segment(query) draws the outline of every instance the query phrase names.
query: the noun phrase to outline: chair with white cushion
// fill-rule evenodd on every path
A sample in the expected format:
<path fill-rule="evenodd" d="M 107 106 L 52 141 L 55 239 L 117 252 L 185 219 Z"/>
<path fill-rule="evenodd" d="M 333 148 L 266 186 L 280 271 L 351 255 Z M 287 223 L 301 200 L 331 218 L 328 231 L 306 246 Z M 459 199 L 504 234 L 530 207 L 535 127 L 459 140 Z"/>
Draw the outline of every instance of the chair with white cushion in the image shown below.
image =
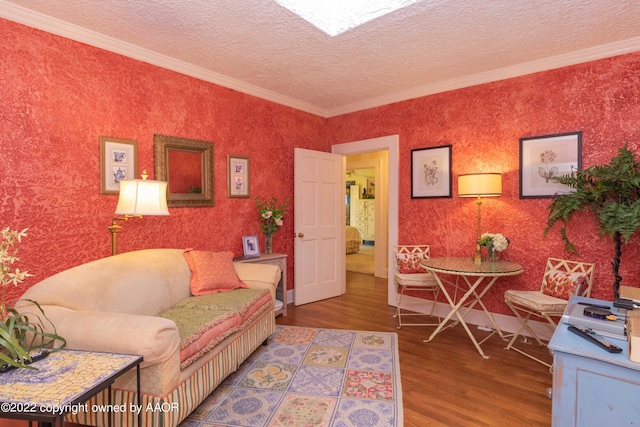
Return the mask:
<path fill-rule="evenodd" d="M 591 292 L 595 268 L 595 264 L 565 260 L 556 258 L 548 258 L 540 290 L 531 291 L 519 290 L 507 290 L 504 295 L 505 301 L 520 322 L 520 326 L 514 334 L 506 348 L 508 350 L 514 350 L 550 368 L 552 365 L 526 352 L 521 348 L 514 347 L 517 339 L 526 330 L 541 346 L 545 346 L 529 323 L 529 320 L 539 320 L 551 328 L 551 335 L 557 326 L 557 321 L 562 315 L 568 303 L 569 298 L 574 295 L 589 297 Z M 523 336 L 524 342 L 528 339 Z"/>
<path fill-rule="evenodd" d="M 429 245 L 402 245 L 393 247 L 394 253 L 395 274 L 394 279 L 396 286 L 396 312 L 394 316 L 398 318 L 398 330 L 403 326 L 434 326 L 439 323 L 403 323 L 403 317 L 422 316 L 429 316 L 433 318 L 439 292 L 439 287 L 434 275 L 420 265 L 420 262 L 430 257 L 430 249 Z M 433 302 L 430 314 L 414 312 L 409 312 L 401 310 L 402 301 L 405 291 L 429 291 L 433 296 Z M 439 322 L 441 317 L 437 316 Z"/>

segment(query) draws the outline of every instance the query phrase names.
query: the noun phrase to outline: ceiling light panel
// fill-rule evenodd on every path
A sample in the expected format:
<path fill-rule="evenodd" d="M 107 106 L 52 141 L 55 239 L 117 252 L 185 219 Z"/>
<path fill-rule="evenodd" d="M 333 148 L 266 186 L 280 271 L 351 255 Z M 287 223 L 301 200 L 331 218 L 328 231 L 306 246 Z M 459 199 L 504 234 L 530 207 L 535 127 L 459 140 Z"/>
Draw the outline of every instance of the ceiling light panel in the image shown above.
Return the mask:
<path fill-rule="evenodd" d="M 332 37 L 338 35 L 372 20 L 416 3 L 421 0 L 295 0 L 273 0 L 278 4 L 294 13 Z"/>

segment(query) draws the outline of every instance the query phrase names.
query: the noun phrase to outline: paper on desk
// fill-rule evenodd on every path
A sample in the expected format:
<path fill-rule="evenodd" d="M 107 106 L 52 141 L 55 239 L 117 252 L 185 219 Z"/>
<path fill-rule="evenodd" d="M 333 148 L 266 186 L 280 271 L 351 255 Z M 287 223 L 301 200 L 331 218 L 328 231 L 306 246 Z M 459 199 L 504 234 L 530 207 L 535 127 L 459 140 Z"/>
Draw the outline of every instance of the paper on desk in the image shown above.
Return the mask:
<path fill-rule="evenodd" d="M 633 287 L 627 286 L 620 286 L 619 290 L 619 294 L 621 298 L 625 298 L 633 300 L 635 302 L 640 303 L 640 288 Z"/>
<path fill-rule="evenodd" d="M 627 318 L 627 335 L 629 355 L 629 359 L 634 362 L 640 363 L 640 311 L 636 310 L 628 311 Z"/>

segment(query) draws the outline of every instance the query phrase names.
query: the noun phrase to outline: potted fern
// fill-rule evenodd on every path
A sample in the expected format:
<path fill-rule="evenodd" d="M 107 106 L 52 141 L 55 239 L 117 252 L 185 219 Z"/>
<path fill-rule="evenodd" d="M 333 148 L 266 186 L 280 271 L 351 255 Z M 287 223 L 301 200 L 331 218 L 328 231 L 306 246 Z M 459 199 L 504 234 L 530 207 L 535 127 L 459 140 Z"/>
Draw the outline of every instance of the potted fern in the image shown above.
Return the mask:
<path fill-rule="evenodd" d="M 559 221 L 563 224 L 559 230 L 567 251 L 578 254 L 577 250 L 567 236 L 566 225 L 574 213 L 580 211 L 589 211 L 596 217 L 601 235 L 607 235 L 615 242 L 615 250 L 612 266 L 615 279 L 613 286 L 615 298 L 619 297 L 619 288 L 621 279 L 619 272 L 622 244 L 626 244 L 640 226 L 640 162 L 625 144 L 607 165 L 593 165 L 583 170 L 553 179 L 572 188 L 574 192 L 556 195 L 548 208 L 549 214 L 544 235 Z"/>
<path fill-rule="evenodd" d="M 24 368 L 31 368 L 32 351 L 50 347 L 56 350 L 63 349 L 67 342 L 55 333 L 55 328 L 38 303 L 32 300 L 25 300 L 35 306 L 36 315 L 20 313 L 15 307 L 15 302 L 7 302 L 7 287 L 11 285 L 17 286 L 31 275 L 26 271 L 22 271 L 18 268 L 14 268 L 14 264 L 19 260 L 17 256 L 18 246 L 22 238 L 26 236 L 27 229 L 16 231 L 8 227 L 1 230 L 0 251 L 0 282 L 1 286 L 0 303 L 0 364 L 3 369 L 7 367 Z M 50 325 L 54 332 L 50 333 L 45 331 L 45 324 Z M 55 348 L 55 342 L 59 340 L 59 345 Z"/>

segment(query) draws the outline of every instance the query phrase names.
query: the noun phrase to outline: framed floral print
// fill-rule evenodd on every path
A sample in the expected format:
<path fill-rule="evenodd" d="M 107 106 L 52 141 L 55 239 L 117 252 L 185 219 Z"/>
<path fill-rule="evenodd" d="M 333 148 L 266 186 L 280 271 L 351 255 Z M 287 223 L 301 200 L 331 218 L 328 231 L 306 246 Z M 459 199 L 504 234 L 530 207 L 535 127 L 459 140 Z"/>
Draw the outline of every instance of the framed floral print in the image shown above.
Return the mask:
<path fill-rule="evenodd" d="M 560 134 L 520 138 L 520 166 L 519 170 L 520 186 L 520 198 L 550 198 L 557 194 L 571 192 L 571 188 L 553 179 L 580 170 L 582 166 L 581 157 L 582 132 Z"/>
<path fill-rule="evenodd" d="M 411 198 L 437 198 L 452 197 L 452 145 L 446 145 L 437 147 L 417 149 L 411 150 Z"/>

